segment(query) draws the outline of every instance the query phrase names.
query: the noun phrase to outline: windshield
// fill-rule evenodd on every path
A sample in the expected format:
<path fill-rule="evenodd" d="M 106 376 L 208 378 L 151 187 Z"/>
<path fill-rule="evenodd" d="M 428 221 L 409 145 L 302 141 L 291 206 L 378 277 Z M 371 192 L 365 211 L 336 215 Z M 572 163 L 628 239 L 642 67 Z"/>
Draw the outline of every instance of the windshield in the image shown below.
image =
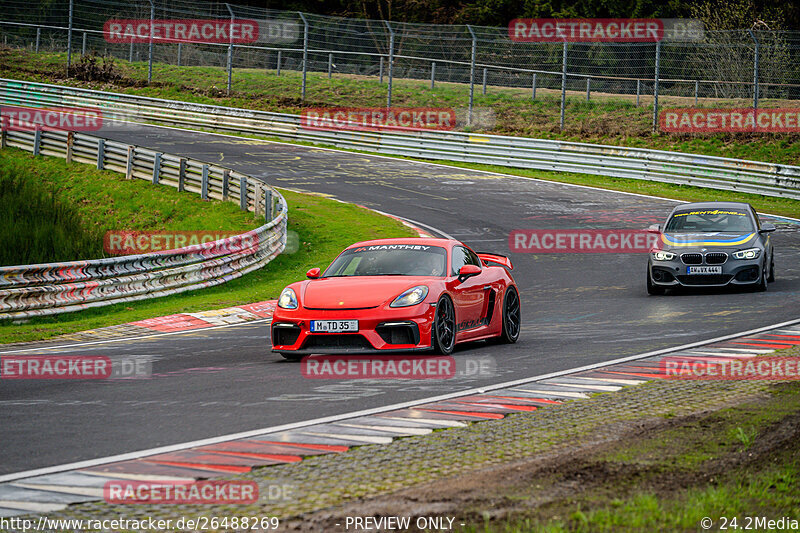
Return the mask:
<path fill-rule="evenodd" d="M 391 275 L 420 276 L 429 276 L 440 277 L 445 275 L 447 253 L 444 248 L 432 246 L 397 244 L 395 245 L 377 245 L 352 248 L 344 251 L 324 272 L 323 277 L 364 276 Z"/>
<path fill-rule="evenodd" d="M 754 231 L 753 224 L 746 210 L 732 208 L 725 209 L 706 209 L 681 211 L 674 213 L 668 222 L 664 231 L 670 233 L 734 232 L 743 233 Z"/>

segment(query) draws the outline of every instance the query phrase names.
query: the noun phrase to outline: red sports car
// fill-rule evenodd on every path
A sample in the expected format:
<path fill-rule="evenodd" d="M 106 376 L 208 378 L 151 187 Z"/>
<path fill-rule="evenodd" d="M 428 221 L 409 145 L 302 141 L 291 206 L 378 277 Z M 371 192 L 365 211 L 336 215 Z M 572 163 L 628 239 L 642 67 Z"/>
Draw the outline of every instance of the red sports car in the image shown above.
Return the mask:
<path fill-rule="evenodd" d="M 490 253 L 476 253 L 460 242 L 447 239 L 413 238 L 376 240 L 357 243 L 345 249 L 322 274 L 318 267 L 308 271 L 306 280 L 291 284 L 282 291 L 271 324 L 272 349 L 288 359 L 298 359 L 305 354 L 319 353 L 330 354 L 375 352 L 407 352 L 433 350 L 442 354 L 450 354 L 457 343 L 498 337 L 501 342 L 514 343 L 519 337 L 521 325 L 519 293 L 509 271 L 513 269 L 510 260 L 504 256 Z"/>

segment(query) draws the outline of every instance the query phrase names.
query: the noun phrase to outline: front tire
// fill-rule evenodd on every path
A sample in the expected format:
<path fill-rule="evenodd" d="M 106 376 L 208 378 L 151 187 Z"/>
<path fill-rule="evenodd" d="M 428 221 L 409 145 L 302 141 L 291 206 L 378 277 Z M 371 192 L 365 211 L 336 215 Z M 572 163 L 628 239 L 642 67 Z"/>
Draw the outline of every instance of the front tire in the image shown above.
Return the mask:
<path fill-rule="evenodd" d="M 763 292 L 767 290 L 768 286 L 766 267 L 767 264 L 765 260 L 764 265 L 763 264 L 759 282 L 756 286 L 756 291 Z"/>
<path fill-rule="evenodd" d="M 432 344 L 435 352 L 442 355 L 450 355 L 453 351 L 455 344 L 456 328 L 455 309 L 452 301 L 449 296 L 444 295 L 438 299 L 432 331 Z"/>
<path fill-rule="evenodd" d="M 770 262 L 769 275 L 767 281 L 771 283 L 775 281 L 774 257 L 774 252 L 770 258 Z"/>
<path fill-rule="evenodd" d="M 646 281 L 647 291 L 649 295 L 663 295 L 665 292 L 665 288 L 659 286 L 653 283 L 652 281 L 649 266 L 646 275 Z"/>
<path fill-rule="evenodd" d="M 516 343 L 519 337 L 521 329 L 521 312 L 520 301 L 518 293 L 514 286 L 509 286 L 505 293 L 503 305 L 502 322 L 502 331 L 499 338 L 500 342 L 509 344 Z"/>

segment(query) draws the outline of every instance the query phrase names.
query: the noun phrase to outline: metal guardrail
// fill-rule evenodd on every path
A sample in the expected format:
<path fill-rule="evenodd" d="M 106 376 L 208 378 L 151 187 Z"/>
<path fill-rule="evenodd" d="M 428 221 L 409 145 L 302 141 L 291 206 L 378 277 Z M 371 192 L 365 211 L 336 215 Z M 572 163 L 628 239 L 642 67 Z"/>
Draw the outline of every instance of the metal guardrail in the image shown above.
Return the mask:
<path fill-rule="evenodd" d="M 4 131 L 0 140 L 3 147 L 12 146 L 38 154 L 55 156 L 123 173 L 130 179 L 138 178 L 200 194 L 203 198 L 238 202 L 241 208 L 264 216 L 267 223 L 250 232 L 209 243 L 199 244 L 167 251 L 83 261 L 0 267 L 0 319 L 22 319 L 169 295 L 221 284 L 264 266 L 285 249 L 288 207 L 281 194 L 265 184 L 239 172 L 214 165 L 79 133 L 40 131 L 33 132 Z"/>
<path fill-rule="evenodd" d="M 685 153 L 582 143 L 447 131 L 420 131 L 408 132 L 333 130 L 304 127 L 300 116 L 184 102 L 5 79 L 0 78 L 0 104 L 36 107 L 57 106 L 99 108 L 105 120 L 131 120 L 270 136 L 288 140 L 321 143 L 343 148 L 365 150 L 383 154 L 496 165 L 510 167 L 577 173 L 646 180 L 794 199 L 800 199 L 800 167 Z"/>

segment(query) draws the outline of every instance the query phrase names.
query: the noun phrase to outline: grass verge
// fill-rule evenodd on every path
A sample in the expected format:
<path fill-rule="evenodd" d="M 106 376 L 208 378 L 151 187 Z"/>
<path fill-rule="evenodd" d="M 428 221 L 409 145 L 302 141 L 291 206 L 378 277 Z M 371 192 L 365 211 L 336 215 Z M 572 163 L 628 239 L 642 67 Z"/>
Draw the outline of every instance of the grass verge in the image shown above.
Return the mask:
<path fill-rule="evenodd" d="M 0 50 L 0 68 L 4 76 L 23 80 L 63 84 L 147 96 L 278 112 L 298 113 L 305 107 L 363 106 L 378 107 L 385 105 L 387 87 L 372 77 L 339 74 L 328 80 L 326 73 L 308 72 L 306 100 L 300 100 L 300 72 L 284 70 L 279 77 L 274 71 L 259 69 L 234 69 L 233 92 L 228 96 L 226 70 L 220 67 L 180 67 L 162 63 L 154 64 L 153 82 L 147 87 L 147 63 L 115 60 L 122 78 L 114 82 L 83 82 L 65 77 L 66 53 L 34 53 L 26 50 L 5 48 Z M 636 106 L 634 97 L 595 94 L 588 103 L 581 91 L 568 91 L 565 132 L 559 131 L 560 91 L 540 89 L 536 100 L 531 99 L 530 90 L 489 86 L 486 96 L 476 90 L 475 107 L 492 107 L 498 122 L 492 133 L 669 150 L 771 162 L 778 164 L 800 164 L 800 144 L 796 134 L 652 134 L 652 97 L 642 97 L 642 105 Z M 393 105 L 413 107 L 467 107 L 469 85 L 441 82 L 432 90 L 424 80 L 396 79 L 393 84 Z M 700 99 L 699 107 L 749 107 L 750 101 L 729 99 Z M 693 105 L 694 99 L 664 96 L 659 99 L 663 107 L 688 107 Z M 761 107 L 794 107 L 797 101 L 762 99 Z"/>
<path fill-rule="evenodd" d="M 240 278 L 219 286 L 167 297 L 115 305 L 49 317 L 35 318 L 26 323 L 14 324 L 8 321 L 0 321 L 0 343 L 42 340 L 58 335 L 176 313 L 205 310 L 254 302 L 275 298 L 286 284 L 304 278 L 306 270 L 313 266 L 325 266 L 346 246 L 362 239 L 415 236 L 415 232 L 398 222 L 360 207 L 320 197 L 281 190 L 289 206 L 289 230 L 298 233 L 299 246 L 296 253 L 282 254 L 264 268 Z M 145 214 L 158 229 L 219 229 L 206 219 L 208 207 L 215 204 L 198 200 L 194 208 L 197 226 L 186 227 L 166 218 L 166 212 Z M 192 201 L 198 197 L 189 193 L 179 193 L 165 186 L 157 187 L 141 181 L 126 182 L 122 176 L 123 185 L 137 186 L 135 196 L 176 194 L 173 208 L 192 212 Z M 86 172 L 87 166 L 75 164 L 68 166 L 56 158 L 40 158 L 36 160 L 20 152 L 12 157 L 19 164 L 29 163 L 32 168 L 52 169 L 64 176 Z M 230 218 L 246 217 L 243 231 L 252 228 L 252 215 L 240 212 L 233 203 L 224 204 L 217 202 L 222 209 L 231 208 Z M 98 190 L 106 191 L 106 184 L 112 189 L 120 175 L 103 171 L 104 181 L 95 183 Z M 216 223 L 223 223 L 226 216 L 223 212 L 213 218 Z M 0 160 L 5 163 L 7 155 L 17 151 L 7 150 Z M 236 229 L 236 225 L 228 221 L 229 229 Z M 165 225 L 161 227 L 159 220 L 163 220 Z"/>

